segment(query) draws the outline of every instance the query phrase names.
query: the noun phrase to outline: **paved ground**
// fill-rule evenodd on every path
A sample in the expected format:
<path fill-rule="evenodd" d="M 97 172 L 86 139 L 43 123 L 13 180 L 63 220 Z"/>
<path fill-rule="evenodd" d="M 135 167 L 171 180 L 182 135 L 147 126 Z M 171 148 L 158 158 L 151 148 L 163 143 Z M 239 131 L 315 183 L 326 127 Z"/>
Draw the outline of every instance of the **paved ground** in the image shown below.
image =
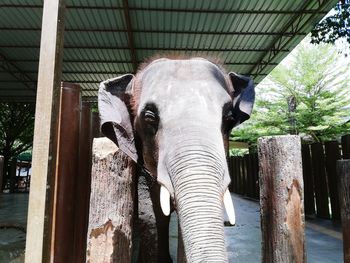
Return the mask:
<path fill-rule="evenodd" d="M 26 228 L 27 214 L 28 194 L 20 194 L 0 194 L 0 225 L 11 224 L 15 224 Z M 6 263 L 17 257 L 22 254 L 25 246 L 25 233 L 22 231 L 13 228 L 9 229 L 0 229 L 0 263 Z"/>
<path fill-rule="evenodd" d="M 236 226 L 232 227 L 225 227 L 225 232 L 227 243 L 227 248 L 230 262 L 241 263 L 252 263 L 261 262 L 260 248 L 261 244 L 260 221 L 259 206 L 257 202 L 244 199 L 236 195 L 232 194 L 236 210 Z M 340 229 L 339 225 L 335 226 L 328 220 L 307 220 L 306 236 L 307 258 L 309 263 L 333 263 L 342 262 L 342 243 Z M 19 224 L 25 226 L 26 222 L 26 215 L 28 199 L 28 194 L 0 194 L 0 223 L 10 222 Z M 0 262 L 10 262 L 9 258 L 13 258 L 22 252 L 25 244 L 25 236 L 22 231 L 14 230 L 0 230 Z M 175 263 L 176 256 L 177 236 L 177 227 L 176 216 L 174 215 L 171 221 L 170 238 L 171 236 L 171 253 Z"/>
<path fill-rule="evenodd" d="M 232 227 L 225 227 L 226 244 L 229 257 L 229 262 L 242 263 L 252 263 L 261 262 L 261 255 L 260 251 L 261 243 L 260 220 L 259 206 L 258 202 L 252 201 L 242 198 L 238 195 L 232 194 L 236 212 L 236 226 Z M 312 263 L 333 263 L 342 262 L 342 239 L 339 225 L 334 226 L 329 220 L 308 220 L 306 226 L 306 232 L 307 262 Z M 176 223 L 176 216 L 173 216 L 171 222 L 171 236 L 172 240 L 171 253 L 174 260 L 176 257 Z"/>

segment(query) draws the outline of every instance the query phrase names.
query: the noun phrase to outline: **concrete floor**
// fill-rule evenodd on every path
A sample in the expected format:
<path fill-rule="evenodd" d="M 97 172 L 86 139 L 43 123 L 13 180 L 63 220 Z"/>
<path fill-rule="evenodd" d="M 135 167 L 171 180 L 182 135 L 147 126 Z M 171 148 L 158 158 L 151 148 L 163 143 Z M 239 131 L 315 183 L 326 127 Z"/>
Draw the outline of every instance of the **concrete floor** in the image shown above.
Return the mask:
<path fill-rule="evenodd" d="M 236 226 L 232 227 L 225 227 L 226 242 L 229 258 L 229 262 L 241 263 L 252 263 L 261 262 L 261 257 L 260 250 L 261 244 L 260 221 L 259 206 L 258 202 L 252 201 L 242 198 L 238 195 L 232 194 L 233 199 L 236 211 Z M 327 263 L 331 263 L 342 262 L 342 245 L 341 234 L 339 225 L 334 225 L 328 220 L 315 220 L 307 220 L 306 235 L 307 257 L 308 262 Z M 11 222 L 26 226 L 27 214 L 28 194 L 0 194 L 0 223 Z M 0 230 L 0 262 L 8 262 L 19 255 L 23 251 L 25 244 L 25 234 L 17 230 Z M 170 239 L 170 249 L 172 257 L 176 263 L 177 231 L 177 221 L 176 216 L 174 213 L 171 218 Z"/>

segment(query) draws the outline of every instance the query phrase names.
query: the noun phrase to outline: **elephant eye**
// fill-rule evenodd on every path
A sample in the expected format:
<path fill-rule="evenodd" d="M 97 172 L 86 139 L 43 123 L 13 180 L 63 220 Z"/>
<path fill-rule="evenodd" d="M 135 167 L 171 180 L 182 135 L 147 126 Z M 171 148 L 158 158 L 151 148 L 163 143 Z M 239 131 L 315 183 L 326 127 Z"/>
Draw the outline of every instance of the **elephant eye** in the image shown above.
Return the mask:
<path fill-rule="evenodd" d="M 151 103 L 147 104 L 143 111 L 142 115 L 142 119 L 144 124 L 145 132 L 146 133 L 152 136 L 157 132 L 158 128 L 159 121 L 159 117 L 158 110 L 155 104 Z"/>
<path fill-rule="evenodd" d="M 222 127 L 223 132 L 225 133 L 229 133 L 232 128 L 233 128 L 235 119 L 234 117 L 232 104 L 230 103 L 231 104 L 226 104 L 223 109 Z"/>
<path fill-rule="evenodd" d="M 150 110 L 146 110 L 144 114 L 144 120 L 147 122 L 152 123 L 150 122 L 155 122 L 157 121 L 157 117 L 155 113 Z"/>

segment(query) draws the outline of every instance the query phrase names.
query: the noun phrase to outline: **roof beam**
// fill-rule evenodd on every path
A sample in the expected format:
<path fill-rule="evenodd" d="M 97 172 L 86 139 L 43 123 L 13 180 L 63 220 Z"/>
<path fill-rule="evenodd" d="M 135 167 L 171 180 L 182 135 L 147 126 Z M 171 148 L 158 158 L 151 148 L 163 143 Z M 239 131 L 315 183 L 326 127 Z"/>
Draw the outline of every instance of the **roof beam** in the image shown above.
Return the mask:
<path fill-rule="evenodd" d="M 312 19 L 316 19 L 314 17 L 310 16 L 307 20 L 302 23 L 302 21 L 308 14 L 302 11 L 300 11 L 295 13 L 295 14 L 286 25 L 281 32 L 292 32 L 292 35 L 276 37 L 275 41 L 272 43 L 265 54 L 263 54 L 256 64 L 256 65 L 251 68 L 252 75 L 259 75 L 265 70 L 267 65 L 281 52 L 282 52 L 287 45 L 294 37 L 297 34 L 304 29 L 305 25 Z M 307 6 L 317 5 L 316 10 L 320 13 L 322 9 L 326 9 L 330 5 L 330 1 L 324 0 L 318 0 L 314 1 L 306 1 L 304 7 L 301 9 L 307 10 Z"/>
<path fill-rule="evenodd" d="M 12 62 L 7 59 L 3 54 L 0 54 L 0 68 L 1 68 L 6 72 L 13 76 L 16 80 L 22 83 L 29 89 L 33 92 L 35 93 L 36 91 L 35 85 L 33 84 L 29 84 L 31 83 L 27 81 L 35 82 L 35 81 L 16 65 Z"/>
<path fill-rule="evenodd" d="M 195 13 L 203 13 L 226 14 L 245 14 L 266 15 L 264 14 L 277 15 L 284 14 L 291 15 L 295 15 L 296 13 L 301 14 L 326 14 L 329 12 L 317 10 L 313 8 L 311 9 L 307 9 L 299 11 L 291 10 L 226 10 L 218 9 L 220 10 L 214 9 L 194 9 L 172 8 L 168 8 L 136 7 L 129 7 L 129 11 L 137 11 L 160 12 L 172 12 Z M 106 10 L 104 9 L 113 10 L 117 10 L 122 11 L 125 7 L 117 6 L 105 6 L 97 5 L 93 6 L 93 5 L 88 6 L 84 5 L 67 5 L 66 9 L 74 9 L 97 10 Z M 42 8 L 42 5 L 34 5 L 6 4 L 1 4 L 0 7 L 3 8 L 26 8 L 35 9 Z"/>
<path fill-rule="evenodd" d="M 80 70 L 82 71 L 76 70 L 63 70 L 62 72 L 66 74 L 120 74 L 118 73 L 123 74 L 124 72 L 115 71 L 111 70 Z M 121 63 L 113 61 L 107 62 L 103 60 L 98 60 L 94 61 L 88 60 L 80 60 L 78 61 L 73 61 L 74 62 L 85 63 Z M 232 62 L 222 63 L 229 66 L 234 65 L 232 66 L 238 65 L 247 65 L 247 66 L 251 65 L 255 65 L 257 63 L 249 62 L 236 62 L 238 63 Z M 31 70 L 29 71 L 25 71 L 26 74 L 35 74 L 39 72 L 36 70 Z M 267 65 L 273 65 L 275 66 L 279 64 L 277 63 L 271 63 Z M 72 61 L 63 61 L 66 63 L 71 63 L 73 62 Z M 33 60 L 33 62 L 38 62 L 37 60 Z M 18 71 L 13 71 L 14 73 L 18 73 Z M 131 61 L 126 62 L 131 64 Z M 28 62 L 26 61 L 19 61 L 22 62 Z M 139 64 L 142 61 L 138 61 Z"/>
<path fill-rule="evenodd" d="M 181 48 L 177 47 L 136 47 L 135 49 L 139 50 L 160 51 L 181 51 L 204 52 L 210 52 L 214 51 L 219 52 L 235 52 L 233 51 L 242 52 L 267 52 L 271 50 L 277 52 L 275 51 L 289 52 L 289 49 L 273 49 L 263 48 L 259 49 L 249 48 L 189 48 L 185 47 Z M 130 48 L 127 46 L 123 47 L 107 46 L 81 46 L 65 45 L 64 48 L 67 49 L 91 49 L 114 50 L 127 50 Z M 38 45 L 0 45 L 0 48 L 29 48 L 38 49 L 41 47 Z"/>
<path fill-rule="evenodd" d="M 176 30 L 157 30 L 149 29 L 151 30 L 143 29 L 133 29 L 130 33 L 139 33 L 162 34 L 182 34 L 205 35 L 227 35 L 250 36 L 272 36 L 305 35 L 304 33 L 284 32 L 260 32 L 246 31 L 242 32 L 238 31 L 229 32 L 213 31 L 202 31 L 186 30 L 182 31 Z M 64 32 L 96 32 L 109 33 L 128 33 L 128 30 L 124 29 L 102 28 L 66 28 Z M 29 27 L 0 27 L 0 31 L 41 31 L 41 28 Z"/>
<path fill-rule="evenodd" d="M 134 39 L 132 31 L 132 27 L 131 22 L 129 10 L 128 0 L 123 0 L 123 10 L 127 28 L 128 40 L 128 45 L 130 50 L 134 73 L 136 73 L 137 69 L 137 57 L 135 48 Z"/>

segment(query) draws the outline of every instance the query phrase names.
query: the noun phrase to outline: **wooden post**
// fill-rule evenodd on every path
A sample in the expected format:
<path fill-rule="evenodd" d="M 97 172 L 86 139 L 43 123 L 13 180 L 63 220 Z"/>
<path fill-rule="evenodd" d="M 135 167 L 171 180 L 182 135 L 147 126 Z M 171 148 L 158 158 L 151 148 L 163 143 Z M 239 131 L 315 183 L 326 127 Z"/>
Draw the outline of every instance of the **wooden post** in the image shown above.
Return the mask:
<path fill-rule="evenodd" d="M 98 262 L 131 262 L 132 248 L 133 207 L 134 205 L 135 164 L 128 156 L 121 152 L 113 142 L 106 138 L 99 138 L 93 140 L 93 149 L 91 181 L 91 190 L 90 203 L 89 222 L 87 238 L 87 242 L 86 260 L 91 263 Z"/>
<path fill-rule="evenodd" d="M 50 262 L 50 246 L 51 235 L 50 218 L 52 218 L 52 204 L 51 191 L 54 185 L 56 154 L 56 145 L 55 141 L 56 135 L 59 93 L 61 78 L 64 23 L 64 13 L 65 9 L 64 0 L 52 0 L 50 1 L 44 1 L 43 6 L 42 27 L 38 76 L 36 105 L 35 122 L 32 163 L 33 162 L 28 212 L 25 263 L 40 262 Z"/>
<path fill-rule="evenodd" d="M 4 156 L 0 156 L 0 193 L 2 193 L 3 182 L 4 168 Z"/>
<path fill-rule="evenodd" d="M 326 157 L 325 159 L 326 163 L 327 179 L 330 198 L 332 215 L 332 220 L 340 220 L 340 216 L 339 197 L 337 183 L 336 164 L 337 160 L 341 159 L 340 151 L 338 142 L 336 141 L 327 141 L 329 142 L 325 142 L 325 153 Z"/>
<path fill-rule="evenodd" d="M 302 161 L 303 169 L 304 191 L 304 199 L 305 215 L 308 216 L 313 216 L 315 215 L 315 211 L 314 190 L 314 183 L 311 164 L 311 158 L 309 145 L 304 144 L 303 146 L 302 144 Z"/>
<path fill-rule="evenodd" d="M 299 136 L 287 135 L 289 136 L 281 136 L 263 137 L 258 140 L 259 168 L 260 168 L 260 196 L 262 236 L 262 262 L 270 263 L 273 262 L 294 262 L 298 263 L 306 261 L 305 247 L 304 228 L 305 223 L 304 218 L 303 195 L 302 163 L 301 156 L 301 144 Z"/>
<path fill-rule="evenodd" d="M 86 242 L 89 214 L 89 205 L 91 186 L 91 149 L 92 145 L 91 134 L 91 108 L 89 103 L 83 102 L 82 105 L 80 122 L 79 141 L 79 161 L 76 188 L 75 192 L 76 192 L 75 226 L 74 255 L 74 262 L 86 262 Z"/>
<path fill-rule="evenodd" d="M 346 159 L 342 160 L 337 160 L 337 172 L 338 178 L 339 196 L 341 211 L 341 216 L 343 235 L 343 245 L 344 259 L 344 263 L 350 263 L 350 159 Z"/>
<path fill-rule="evenodd" d="M 311 146 L 312 165 L 312 169 L 314 181 L 316 202 L 317 216 L 321 218 L 329 219 L 330 218 L 328 198 L 328 193 L 327 180 L 325 170 L 325 160 L 323 146 L 321 143 L 313 143 Z"/>
<path fill-rule="evenodd" d="M 75 192 L 78 173 L 79 149 L 80 106 L 81 102 L 80 89 L 79 85 L 67 83 L 62 83 L 60 102 L 59 122 L 58 131 L 58 140 L 56 178 L 54 196 L 53 216 L 54 218 L 52 228 L 53 235 L 52 238 L 52 252 L 51 257 L 54 262 L 74 262 L 74 241 L 75 213 L 77 201 Z"/>

